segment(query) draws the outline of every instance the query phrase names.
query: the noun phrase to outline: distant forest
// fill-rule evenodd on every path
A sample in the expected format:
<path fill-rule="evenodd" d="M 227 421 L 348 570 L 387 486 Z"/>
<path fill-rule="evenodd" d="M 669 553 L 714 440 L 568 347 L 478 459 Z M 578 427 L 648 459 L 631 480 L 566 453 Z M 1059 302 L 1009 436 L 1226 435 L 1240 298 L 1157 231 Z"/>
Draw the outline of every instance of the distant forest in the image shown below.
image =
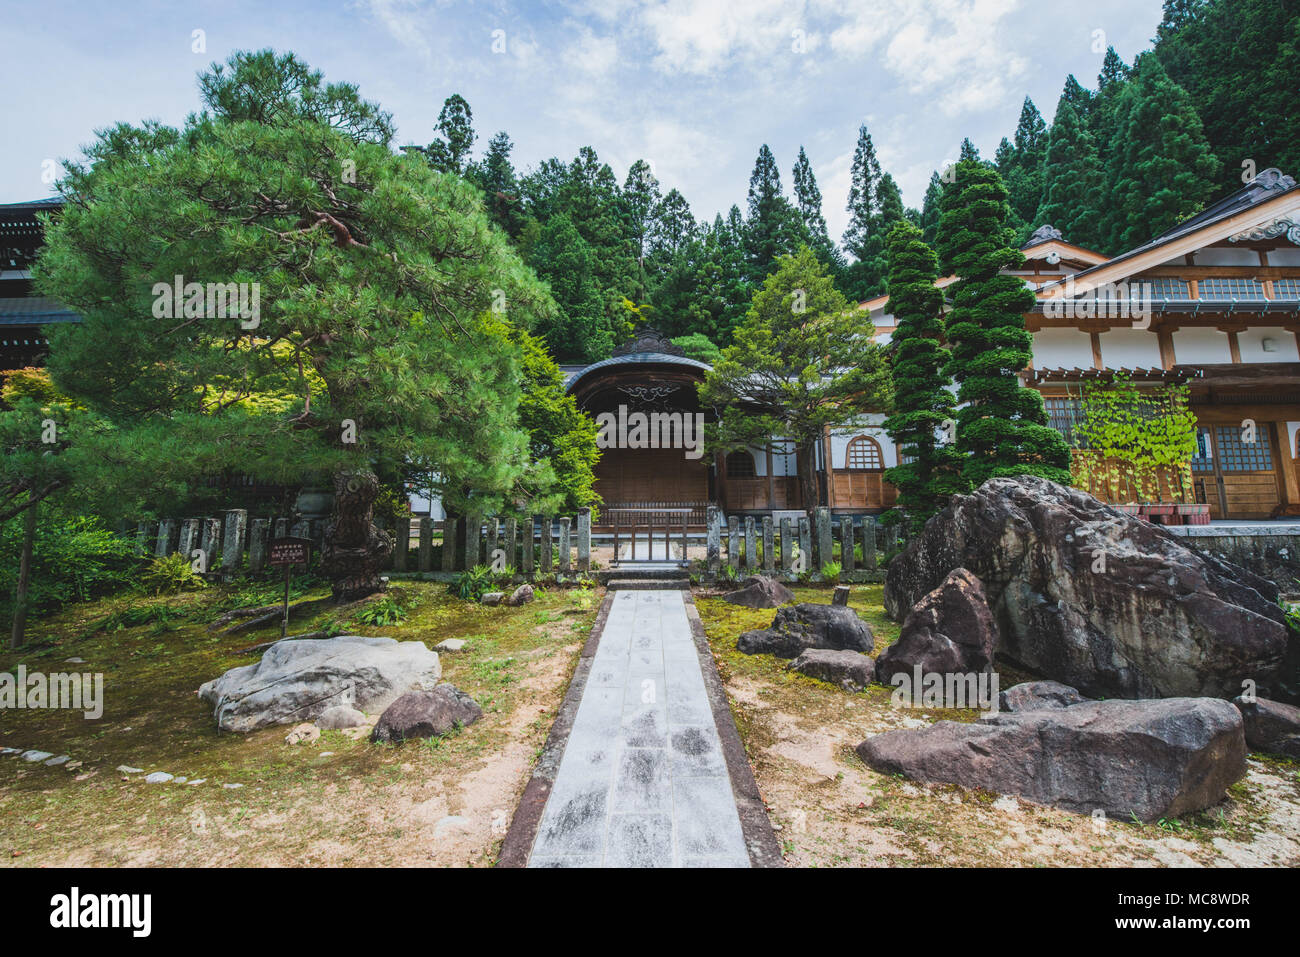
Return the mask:
<path fill-rule="evenodd" d="M 898 219 L 909 219 L 933 244 L 945 179 L 936 169 L 919 209 L 906 207 L 894 178 L 880 166 L 867 126 L 859 128 L 846 206 L 850 224 L 838 240 L 828 235 L 821 192 L 802 146 L 791 170 L 792 196 L 786 194 L 777 160 L 767 145 L 759 147 L 745 206 L 698 221 L 687 199 L 675 188 L 663 193 L 647 162 L 635 161 L 622 185 L 592 147 L 583 147 L 569 163 L 553 157 L 522 173 L 511 162 L 513 143 L 504 130 L 491 137 L 478 159 L 471 107 L 459 94 L 445 100 L 431 144 L 418 149 L 436 169 L 464 177 L 482 189 L 487 212 L 549 286 L 559 310 L 550 327 L 536 330 L 560 362 L 585 362 L 607 357 L 636 321 L 649 321 L 697 357 L 709 360 L 724 346 L 777 259 L 805 244 L 828 266 L 840 291 L 852 301 L 885 293 L 885 233 Z M 1111 255 L 1141 244 L 1267 167 L 1300 171 L 1300 0 L 1168 0 L 1152 47 L 1128 65 L 1109 47 L 1094 89 L 1067 75 L 1050 125 L 1027 96 L 1013 135 L 1002 139 L 992 158 L 982 158 L 968 138 L 961 142 L 960 159 L 977 158 L 999 171 L 1009 191 L 1013 226 L 1021 243 L 1038 226 L 1050 223 L 1074 243 Z"/>

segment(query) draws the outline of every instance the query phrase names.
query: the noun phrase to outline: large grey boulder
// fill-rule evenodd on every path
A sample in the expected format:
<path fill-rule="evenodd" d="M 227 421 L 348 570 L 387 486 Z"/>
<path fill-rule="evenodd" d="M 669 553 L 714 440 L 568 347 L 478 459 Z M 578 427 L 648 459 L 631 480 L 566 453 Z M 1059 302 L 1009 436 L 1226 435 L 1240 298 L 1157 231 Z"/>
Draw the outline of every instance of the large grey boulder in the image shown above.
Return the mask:
<path fill-rule="evenodd" d="M 370 713 L 379 713 L 406 691 L 433 689 L 442 675 L 438 656 L 419 641 L 401 642 L 385 637 L 340 636 L 335 638 L 288 640 L 272 645 L 257 664 L 234 668 L 199 688 L 199 697 L 213 708 L 220 730 L 246 732 L 272 725 L 315 721 L 330 707 L 346 706 Z"/>
<path fill-rule="evenodd" d="M 991 671 L 997 635 L 996 627 L 980 580 L 963 567 L 953 571 L 935 588 L 914 605 L 904 620 L 899 638 L 876 659 L 876 681 L 889 685 L 896 674 L 913 675 L 918 667 L 921 674 L 983 674 Z"/>
<path fill-rule="evenodd" d="M 482 709 L 471 696 L 449 684 L 442 684 L 431 690 L 408 692 L 393 702 L 380 717 L 371 735 L 372 742 L 396 742 L 411 738 L 427 738 L 446 734 L 458 726 L 467 726 L 482 717 Z"/>
<path fill-rule="evenodd" d="M 769 628 L 741 633 L 737 645 L 739 651 L 749 654 L 765 653 L 784 658 L 793 658 L 807 648 L 847 649 L 866 653 L 873 650 L 874 638 L 868 625 L 849 607 L 805 603 L 796 605 L 780 608 Z"/>
<path fill-rule="evenodd" d="M 724 601 L 745 607 L 757 609 L 778 608 L 795 600 L 795 595 L 790 589 L 776 579 L 765 576 L 751 576 L 744 581 L 741 588 L 722 596 Z"/>
<path fill-rule="evenodd" d="M 857 651 L 813 648 L 804 650 L 786 667 L 809 677 L 835 684 L 848 691 L 859 692 L 872 682 L 875 672 L 874 661 L 869 657 Z"/>
<path fill-rule="evenodd" d="M 942 721 L 923 729 L 890 731 L 864 740 L 856 749 L 863 761 L 875 770 L 927 782 L 943 782 L 1020 796 L 1038 803 L 1087 814 L 1101 808 L 1109 816 L 1151 821 L 1206 809 L 1221 801 L 1227 788 L 1246 773 L 1246 746 L 1241 716 L 1229 701 L 1210 698 L 1172 698 L 1168 699 L 1089 701 L 1063 708 L 986 716 L 971 724 Z"/>
<path fill-rule="evenodd" d="M 1249 701 L 1239 695 L 1233 702 L 1243 716 L 1246 742 L 1252 749 L 1285 756 L 1300 761 L 1300 708 L 1267 699 L 1257 697 Z"/>
<path fill-rule="evenodd" d="M 999 697 L 999 710 L 1006 712 L 1019 712 L 1060 709 L 1071 706 L 1088 700 L 1075 689 L 1056 681 L 1045 680 L 1039 681 L 1023 682 L 1000 692 Z"/>
<path fill-rule="evenodd" d="M 999 632 L 997 654 L 1094 697 L 1235 696 L 1249 678 L 1266 691 L 1274 681 L 1293 688 L 1294 677 L 1280 674 L 1290 641 L 1273 585 L 1243 569 L 1192 549 L 1162 528 L 1111 508 L 1086 493 L 1036 477 L 992 478 L 970 495 L 956 496 L 888 566 L 884 601 L 891 616 L 901 619 L 954 569 L 966 568 L 981 580 Z"/>

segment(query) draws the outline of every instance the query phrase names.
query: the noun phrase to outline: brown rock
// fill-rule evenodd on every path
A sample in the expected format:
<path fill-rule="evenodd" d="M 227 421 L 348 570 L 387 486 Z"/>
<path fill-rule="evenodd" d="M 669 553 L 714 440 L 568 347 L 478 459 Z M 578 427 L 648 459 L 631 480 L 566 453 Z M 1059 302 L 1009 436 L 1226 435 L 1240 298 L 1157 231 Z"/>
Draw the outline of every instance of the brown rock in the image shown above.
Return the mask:
<path fill-rule="evenodd" d="M 1233 702 L 1242 714 L 1246 742 L 1252 749 L 1282 755 L 1300 761 L 1300 708 L 1267 699 L 1257 697 L 1252 701 L 1247 701 L 1239 695 Z"/>
<path fill-rule="evenodd" d="M 427 738 L 446 734 L 456 727 L 472 724 L 482 716 L 482 709 L 472 697 L 449 684 L 442 684 L 430 691 L 410 692 L 399 697 L 381 715 L 370 737 L 372 742 L 396 742 L 411 738 Z"/>
<path fill-rule="evenodd" d="M 895 674 L 913 675 L 918 666 L 921 674 L 981 674 L 991 671 L 997 632 L 980 580 L 963 567 L 951 572 L 939 586 L 916 603 L 904 621 L 899 638 L 880 655 L 876 662 L 876 680 L 888 685 Z"/>
<path fill-rule="evenodd" d="M 741 588 L 723 596 L 723 600 L 733 604 L 756 609 L 765 608 L 776 608 L 794 601 L 795 597 L 792 591 L 776 579 L 765 576 L 752 576 L 744 581 Z"/>

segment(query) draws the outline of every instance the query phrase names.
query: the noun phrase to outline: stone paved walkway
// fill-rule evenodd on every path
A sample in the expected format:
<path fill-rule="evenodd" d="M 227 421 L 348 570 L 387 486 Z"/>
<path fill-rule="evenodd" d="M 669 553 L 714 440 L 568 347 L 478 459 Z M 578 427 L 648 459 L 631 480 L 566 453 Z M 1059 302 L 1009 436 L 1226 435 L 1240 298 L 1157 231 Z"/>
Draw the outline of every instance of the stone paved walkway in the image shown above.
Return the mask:
<path fill-rule="evenodd" d="M 676 590 L 617 591 L 537 833 L 528 866 L 727 866 L 750 866 L 735 798 L 681 593 Z"/>

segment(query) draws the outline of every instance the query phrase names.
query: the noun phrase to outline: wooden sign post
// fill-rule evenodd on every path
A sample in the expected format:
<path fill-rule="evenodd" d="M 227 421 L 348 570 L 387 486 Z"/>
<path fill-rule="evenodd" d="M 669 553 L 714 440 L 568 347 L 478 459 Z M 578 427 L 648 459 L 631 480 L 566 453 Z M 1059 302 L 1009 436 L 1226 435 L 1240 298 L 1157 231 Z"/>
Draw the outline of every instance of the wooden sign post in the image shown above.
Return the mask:
<path fill-rule="evenodd" d="M 309 565 L 312 543 L 310 539 L 299 537 L 280 537 L 272 539 L 269 544 L 267 561 L 271 566 L 284 566 L 284 600 L 281 633 L 282 641 L 287 635 L 289 608 L 289 595 L 291 567 L 296 564 Z"/>

